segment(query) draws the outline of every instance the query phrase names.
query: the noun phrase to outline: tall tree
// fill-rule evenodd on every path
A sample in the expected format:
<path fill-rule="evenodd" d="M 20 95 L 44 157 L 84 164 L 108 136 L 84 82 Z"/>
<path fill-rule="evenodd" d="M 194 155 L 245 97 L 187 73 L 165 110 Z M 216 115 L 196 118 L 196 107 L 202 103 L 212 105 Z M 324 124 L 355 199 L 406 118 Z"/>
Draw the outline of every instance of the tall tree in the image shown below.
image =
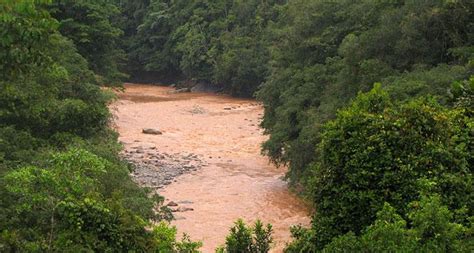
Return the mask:
<path fill-rule="evenodd" d="M 105 0 L 95 1 L 88 1 L 84 0 L 76 1 L 69 0 L 63 1 L 54 1 L 50 7 L 50 11 L 53 17 L 59 21 L 59 31 L 65 36 L 73 41 L 77 47 L 79 52 L 89 63 L 91 68 L 98 76 L 99 83 L 104 84 L 116 84 L 126 77 L 125 73 L 120 72 L 120 65 L 125 62 L 125 53 L 120 48 L 119 40 L 123 32 L 116 24 L 120 10 L 117 5 L 110 1 Z"/>

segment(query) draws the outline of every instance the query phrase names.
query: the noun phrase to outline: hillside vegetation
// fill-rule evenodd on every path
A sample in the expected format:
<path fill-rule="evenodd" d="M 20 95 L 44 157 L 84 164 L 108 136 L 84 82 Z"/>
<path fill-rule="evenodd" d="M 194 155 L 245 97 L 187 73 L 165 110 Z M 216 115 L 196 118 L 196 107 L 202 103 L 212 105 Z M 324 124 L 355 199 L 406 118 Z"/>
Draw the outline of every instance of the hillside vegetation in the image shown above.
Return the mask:
<path fill-rule="evenodd" d="M 98 34 L 110 32 L 111 40 L 115 34 L 106 16 L 90 17 L 96 23 L 72 24 L 72 20 L 55 20 L 48 11 L 51 2 L 25 1 L 1 1 L 0 11 L 0 129 L 0 252 L 7 252 L 170 252 L 182 250 L 193 252 L 200 245 L 186 240 L 180 243 L 175 240 L 176 231 L 166 225 L 152 226 L 150 222 L 165 219 L 167 214 L 164 210 L 155 212 L 162 200 L 160 196 L 151 196 L 147 190 L 138 187 L 129 177 L 129 167 L 117 156 L 121 146 L 117 143 L 117 135 L 108 128 L 110 117 L 107 105 L 113 97 L 112 93 L 102 91 L 99 87 L 102 81 L 114 79 L 117 69 L 107 68 L 95 58 L 91 51 L 82 51 L 81 45 L 76 46 L 76 41 L 68 37 L 83 36 L 77 32 L 61 32 L 67 22 L 70 26 L 86 32 L 97 29 Z M 74 3 L 74 17 L 82 10 L 88 10 L 101 6 Z M 113 53 L 100 48 L 99 55 L 108 55 Z M 86 43 L 86 37 L 77 41 Z"/>
<path fill-rule="evenodd" d="M 75 0 L 2 0 L 0 7 L 0 251 L 15 252 L 91 251 L 104 252 L 196 252 L 201 244 L 189 240 L 177 241 L 175 229 L 158 222 L 169 218 L 169 213 L 161 206 L 162 198 L 136 185 L 129 177 L 130 166 L 119 158 L 117 136 L 109 127 L 111 115 L 107 107 L 115 96 L 101 85 L 118 87 L 125 80 L 167 80 L 203 83 L 234 96 L 255 97 L 262 102 L 265 110 L 261 126 L 269 137 L 261 149 L 275 164 L 288 166 L 287 178 L 292 188 L 313 204 L 315 210 L 311 228 L 292 227 L 294 241 L 287 246 L 286 252 L 473 252 L 474 193 L 473 176 L 474 154 L 474 2 L 469 0 L 326 1 L 322 0 L 101 0 L 97 1 Z M 251 229 L 239 220 L 219 252 L 267 252 L 271 244 L 271 226 L 266 228 L 259 222 Z"/>

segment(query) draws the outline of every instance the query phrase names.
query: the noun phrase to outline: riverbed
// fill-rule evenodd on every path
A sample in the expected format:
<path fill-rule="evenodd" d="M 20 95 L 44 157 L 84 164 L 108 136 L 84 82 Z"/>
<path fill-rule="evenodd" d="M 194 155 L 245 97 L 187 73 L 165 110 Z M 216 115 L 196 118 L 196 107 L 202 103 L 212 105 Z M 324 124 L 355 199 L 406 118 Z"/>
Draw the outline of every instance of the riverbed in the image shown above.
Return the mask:
<path fill-rule="evenodd" d="M 177 227 L 179 233 L 186 233 L 194 240 L 199 240 L 203 242 L 202 252 L 213 252 L 216 247 L 223 244 L 230 228 L 235 220 L 241 218 L 250 224 L 257 219 L 273 225 L 274 247 L 272 252 L 280 252 L 290 239 L 289 226 L 301 224 L 307 227 L 310 221 L 308 207 L 296 196 L 289 191 L 286 183 L 283 179 L 285 168 L 279 168 L 270 163 L 267 157 L 261 155 L 261 145 L 267 138 L 259 127 L 263 111 L 262 106 L 254 100 L 232 98 L 228 96 L 208 93 L 175 93 L 173 88 L 158 86 L 131 84 L 125 84 L 125 91 L 119 94 L 119 99 L 112 106 L 115 126 L 120 135 L 119 139 L 124 145 L 124 154 L 134 159 L 147 159 L 140 173 L 132 174 L 137 180 L 154 188 L 158 193 L 166 198 L 165 204 L 171 201 L 176 205 L 175 219 L 171 224 Z M 158 170 L 165 167 L 168 171 L 165 178 L 154 180 L 152 171 Z M 161 134 L 142 134 L 144 127 L 159 130 Z M 173 172 L 183 167 L 188 169 Z"/>

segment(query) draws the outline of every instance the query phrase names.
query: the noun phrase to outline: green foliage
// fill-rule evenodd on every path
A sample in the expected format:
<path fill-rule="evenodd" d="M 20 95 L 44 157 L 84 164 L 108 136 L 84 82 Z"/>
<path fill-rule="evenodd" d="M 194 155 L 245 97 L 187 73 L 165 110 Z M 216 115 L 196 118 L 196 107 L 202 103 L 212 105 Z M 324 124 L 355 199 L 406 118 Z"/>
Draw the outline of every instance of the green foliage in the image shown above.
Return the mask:
<path fill-rule="evenodd" d="M 216 252 L 225 253 L 223 252 L 232 253 L 260 253 L 269 252 L 273 240 L 272 237 L 272 226 L 269 224 L 265 227 L 261 221 L 257 220 L 252 228 L 249 227 L 240 219 L 235 222 L 235 226 L 230 229 L 230 234 L 227 236 L 225 246 L 216 249 Z"/>
<path fill-rule="evenodd" d="M 377 85 L 371 92 L 359 94 L 349 107 L 338 112 L 336 119 L 327 123 L 323 128 L 322 138 L 317 150 L 317 161 L 313 164 L 312 179 L 313 200 L 317 211 L 313 218 L 314 237 L 310 239 L 317 249 L 321 249 L 335 237 L 342 235 L 351 231 L 358 235 L 375 220 L 376 214 L 387 201 L 399 214 L 409 214 L 407 207 L 410 202 L 417 200 L 419 191 L 423 189 L 417 181 L 425 178 L 435 183 L 430 192 L 440 195 L 442 203 L 452 211 L 468 209 L 467 216 L 473 216 L 474 196 L 472 170 L 472 118 L 466 117 L 464 109 L 446 109 L 432 99 L 422 98 L 399 104 L 391 102 L 388 94 Z M 465 217 L 458 221 L 464 224 L 468 221 Z M 297 237 L 304 237 L 306 233 L 300 233 Z"/>
<path fill-rule="evenodd" d="M 123 206 L 121 202 L 113 198 L 106 198 L 100 193 L 103 186 L 99 180 L 101 175 L 114 168 L 109 162 L 89 152 L 79 149 L 72 149 L 67 152 L 53 155 L 46 170 L 36 167 L 25 167 L 7 173 L 3 179 L 4 185 L 8 199 L 13 200 L 7 211 L 7 217 L 19 217 L 6 222 L 6 227 L 3 231 L 3 238 L 16 238 L 7 242 L 1 246 L 7 249 L 61 251 L 66 249 L 72 252 L 83 251 L 98 251 L 103 252 L 136 250 L 145 251 L 152 249 L 161 252 L 168 250 L 167 252 L 195 252 L 200 245 L 186 239 L 178 244 L 174 236 L 177 231 L 162 224 L 150 232 L 144 228 L 150 224 Z M 164 233 L 172 237 L 164 238 Z M 178 248 L 185 251 L 177 251 Z"/>
<path fill-rule="evenodd" d="M 129 1 L 124 5 L 127 11 L 139 15 L 138 19 L 143 21 L 136 28 L 136 33 L 132 32 L 126 36 L 127 42 L 126 48 L 131 62 L 136 66 L 131 67 L 136 73 L 150 72 L 162 77 L 183 75 L 187 79 L 211 84 L 233 95 L 240 96 L 251 96 L 264 79 L 267 73 L 267 62 L 269 58 L 268 46 L 269 42 L 265 29 L 271 20 L 276 17 L 274 7 L 282 1 L 229 1 L 225 0 L 213 1 L 173 1 L 153 0 L 148 3 L 140 3 L 138 8 Z M 132 18 L 128 23 L 137 25 Z"/>
<path fill-rule="evenodd" d="M 411 99 L 411 98 L 416 97 L 420 94 L 429 94 L 438 97 L 438 100 L 444 104 L 447 104 L 447 94 L 449 86 L 454 82 L 466 78 L 466 73 L 469 73 L 468 68 L 464 66 L 441 64 L 437 66 L 429 69 L 421 67 L 413 71 L 404 73 L 398 76 L 385 77 L 382 82 L 392 98 L 402 101 Z"/>
<path fill-rule="evenodd" d="M 161 207 L 163 198 L 137 186 L 130 178 L 128 165 L 118 157 L 117 134 L 108 129 L 110 113 L 106 107 L 114 96 L 101 90 L 99 85 L 120 83 L 126 70 L 135 78 L 142 76 L 182 78 L 211 85 L 234 96 L 252 96 L 256 91 L 265 108 L 262 126 L 270 137 L 263 147 L 274 163 L 289 165 L 288 177 L 294 186 L 300 186 L 312 198 L 316 208 L 312 228 L 292 227 L 295 241 L 288 245 L 286 252 L 409 251 L 436 252 L 469 252 L 472 248 L 473 193 L 472 189 L 473 131 L 474 3 L 468 0 L 448 1 L 329 1 L 309 0 L 236 1 L 220 0 L 61 1 L 3 0 L 0 7 L 0 251 L 69 251 L 73 252 L 92 251 L 108 252 L 127 251 L 196 252 L 200 246 L 186 236 L 178 243 L 175 229 L 163 223 L 153 227 L 149 222 L 170 219 L 170 212 Z M 271 244 L 271 229 L 258 222 L 251 229 L 239 220 L 219 252 L 268 252 Z M 429 191 L 419 196 L 427 187 L 422 180 L 430 181 Z"/>
<path fill-rule="evenodd" d="M 377 218 L 373 224 L 364 229 L 359 237 L 352 232 L 334 238 L 321 252 L 470 252 L 474 246 L 472 234 L 472 216 L 467 225 L 461 224 L 456 222 L 453 213 L 446 206 L 442 205 L 440 196 L 436 194 L 432 195 L 422 195 L 421 200 L 413 202 L 409 204 L 409 211 L 405 219 L 397 213 L 396 209 L 386 202 L 382 209 L 377 212 Z M 301 229 L 293 231 L 294 241 L 286 248 L 285 252 L 319 252 L 313 243 L 314 237 L 310 230 Z"/>
<path fill-rule="evenodd" d="M 450 92 L 450 98 L 455 107 L 461 108 L 465 108 L 467 116 L 474 116 L 474 76 L 471 76 L 469 80 L 463 81 L 453 82 Z"/>
<path fill-rule="evenodd" d="M 315 237 L 315 235 L 314 230 L 312 230 L 308 228 L 304 228 L 300 226 L 293 226 L 290 231 L 293 238 L 292 242 L 287 245 L 284 251 L 285 253 L 300 252 L 315 252 L 317 251 L 317 247 L 314 241 Z"/>
<path fill-rule="evenodd" d="M 5 127 L 0 127 L 0 178 L 3 173 L 7 171 L 7 168 L 12 167 L 19 164 L 19 161 L 32 162 L 35 157 L 36 151 L 40 145 L 39 140 L 31 136 L 30 132 L 24 131 L 18 131 L 10 126 Z"/>
<path fill-rule="evenodd" d="M 66 153 L 58 154 L 53 156 L 47 169 L 43 169 L 35 167 L 25 167 L 7 173 L 3 179 L 6 192 L 13 201 L 7 210 L 9 217 L 19 217 L 7 222 L 9 230 L 5 230 L 4 233 L 15 233 L 19 238 L 8 246 L 25 250 L 34 245 L 39 249 L 52 251 L 68 247 L 85 249 L 104 250 L 115 246 L 107 245 L 96 246 L 103 243 L 115 244 L 118 248 L 122 247 L 120 234 L 115 237 L 112 233 L 120 233 L 119 225 L 127 227 L 131 224 L 114 224 L 115 217 L 119 217 L 119 210 L 115 210 L 109 207 L 99 194 L 97 194 L 100 185 L 97 179 L 99 175 L 106 172 L 107 162 L 96 156 L 83 150 L 72 149 Z M 125 222 L 129 214 L 123 213 L 115 222 Z M 36 228 L 31 232 L 30 227 Z M 110 237 L 105 239 L 100 237 Z"/>
<path fill-rule="evenodd" d="M 89 136 L 93 133 L 105 128 L 108 121 L 109 115 L 106 105 L 109 99 L 100 90 L 95 84 L 92 72 L 87 68 L 87 63 L 76 51 L 74 44 L 55 32 L 55 21 L 42 8 L 32 6 L 28 0 L 15 5 L 5 14 L 6 18 L 2 20 L 1 24 L 7 27 L 6 32 L 12 37 L 16 37 L 10 42 L 5 44 L 1 51 L 2 63 L 12 63 L 12 66 L 4 66 L 0 72 L 4 78 L 0 82 L 0 121 L 2 126 L 14 126 L 17 130 L 31 131 L 35 137 L 48 137 L 57 132 L 71 132 L 83 136 Z M 24 4 L 29 6 L 26 10 L 19 8 Z M 28 29 L 32 29 L 30 38 L 23 34 L 29 34 Z M 9 52 L 15 52 L 16 61 Z M 10 14 L 12 19 L 8 18 Z"/>
<path fill-rule="evenodd" d="M 407 226 L 407 221 L 397 214 L 396 210 L 387 203 L 385 203 L 383 208 L 377 214 L 377 219 L 374 224 L 368 227 L 361 236 L 356 236 L 352 232 L 334 239 L 331 243 L 326 246 L 322 252 L 434 252 L 470 252 L 474 246 L 472 236 L 472 223 L 467 226 L 453 222 L 453 215 L 446 206 L 442 206 L 439 195 L 423 196 L 420 201 L 411 203 L 411 209 L 409 213 L 409 222 L 410 226 Z"/>
<path fill-rule="evenodd" d="M 203 245 L 199 242 L 192 242 L 186 234 L 184 234 L 183 238 L 179 243 L 176 239 L 176 235 L 177 231 L 175 227 L 170 227 L 165 223 L 162 222 L 153 228 L 153 234 L 156 239 L 156 245 L 154 246 L 155 252 L 166 252 L 189 253 L 199 253 L 198 249 Z"/>
<path fill-rule="evenodd" d="M 14 76 L 21 74 L 27 73 L 32 67 L 48 63 L 42 51 L 42 44 L 48 41 L 49 36 L 58 23 L 53 19 L 51 19 L 46 11 L 36 9 L 33 1 L 9 1 L 0 2 L 0 60 L 0 76 L 2 81 L 8 80 Z M 47 3 L 50 1 L 37 1 L 41 3 Z"/>
<path fill-rule="evenodd" d="M 120 13 L 118 6 L 110 1 L 103 1 L 72 0 L 62 1 L 56 0 L 48 7 L 52 16 L 59 21 L 59 32 L 64 36 L 72 40 L 77 47 L 78 51 L 88 62 L 91 68 L 98 76 L 99 83 L 112 85 L 117 84 L 127 76 L 120 72 L 120 66 L 125 60 L 125 54 L 119 47 L 118 41 L 123 32 L 120 28 L 116 26 L 115 21 Z"/>
<path fill-rule="evenodd" d="M 51 17 L 45 8 L 52 10 L 51 1 L 1 1 L 0 6 L 0 25 L 1 29 L 0 50 L 0 240 L 0 252 L 100 252 L 159 251 L 161 242 L 158 233 L 171 229 L 163 225 L 152 231 L 151 222 L 171 218 L 169 211 L 161 207 L 163 198 L 137 186 L 130 178 L 128 165 L 119 158 L 118 154 L 121 148 L 117 140 L 117 134 L 108 128 L 110 114 L 106 106 L 113 97 L 110 92 L 102 91 L 98 85 L 102 82 L 95 74 L 99 72 L 114 80 L 114 73 L 109 71 L 106 62 L 88 58 L 100 55 L 106 61 L 115 40 L 120 33 L 110 27 L 106 13 L 91 2 L 62 2 L 72 8 L 79 8 L 77 13 L 65 13 L 86 15 L 76 23 L 68 23 L 82 31 L 72 29 L 64 19 L 59 22 L 62 29 L 71 28 L 67 34 L 72 40 L 65 37 L 57 31 L 58 22 Z M 77 51 L 78 37 L 89 35 L 90 30 L 103 34 L 101 47 L 96 46 L 85 54 L 84 47 L 91 46 L 84 40 Z M 173 238 L 172 246 L 165 252 L 195 252 L 200 245 L 186 238 L 180 243 Z M 102 69 L 93 69 L 96 73 L 88 68 L 98 63 Z M 97 35 L 91 34 L 90 41 Z"/>
<path fill-rule="evenodd" d="M 258 92 L 258 98 L 264 102 L 265 110 L 262 126 L 271 137 L 264 145 L 264 150 L 276 163 L 290 165 L 288 176 L 293 185 L 304 186 L 311 183 L 311 164 L 317 159 L 316 148 L 321 139 L 321 125 L 335 117 L 337 110 L 348 104 L 360 91 L 369 91 L 375 82 L 381 82 L 395 100 L 405 100 L 424 95 L 436 95 L 442 103 L 447 103 L 446 94 L 451 83 L 468 78 L 472 73 L 473 12 L 474 8 L 472 1 L 304 1 L 289 1 L 280 8 L 275 23 L 267 27 L 271 36 L 271 59 L 269 63 L 271 71 Z"/>

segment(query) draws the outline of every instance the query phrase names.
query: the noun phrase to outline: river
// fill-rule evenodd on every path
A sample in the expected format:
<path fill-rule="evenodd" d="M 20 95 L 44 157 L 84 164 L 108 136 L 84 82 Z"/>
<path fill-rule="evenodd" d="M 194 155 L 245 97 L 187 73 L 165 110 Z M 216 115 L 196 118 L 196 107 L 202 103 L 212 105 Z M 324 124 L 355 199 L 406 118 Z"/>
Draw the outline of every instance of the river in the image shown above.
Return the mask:
<path fill-rule="evenodd" d="M 241 218 L 250 223 L 258 219 L 273 225 L 274 247 L 272 252 L 281 252 L 285 245 L 290 239 L 289 226 L 300 224 L 307 226 L 310 222 L 309 210 L 305 204 L 287 189 L 287 185 L 282 179 L 285 173 L 285 168 L 278 168 L 268 162 L 268 158 L 260 154 L 260 146 L 267 138 L 258 126 L 263 114 L 263 107 L 254 100 L 232 98 L 227 96 L 208 93 L 173 93 L 173 88 L 157 86 L 132 84 L 125 84 L 125 91 L 119 94 L 119 99 L 112 105 L 116 128 L 120 135 L 119 139 L 127 151 L 139 145 L 151 146 L 158 151 L 166 152 L 170 154 L 193 154 L 199 157 L 202 165 L 198 169 L 177 177 L 171 183 L 155 190 L 168 200 L 193 209 L 190 211 L 175 213 L 176 219 L 171 223 L 178 228 L 178 233 L 186 233 L 194 240 L 199 240 L 203 242 L 202 252 L 213 252 L 216 247 L 223 244 L 231 226 L 236 219 Z M 149 135 L 141 133 L 143 128 L 154 128 L 162 131 L 162 135 Z"/>

